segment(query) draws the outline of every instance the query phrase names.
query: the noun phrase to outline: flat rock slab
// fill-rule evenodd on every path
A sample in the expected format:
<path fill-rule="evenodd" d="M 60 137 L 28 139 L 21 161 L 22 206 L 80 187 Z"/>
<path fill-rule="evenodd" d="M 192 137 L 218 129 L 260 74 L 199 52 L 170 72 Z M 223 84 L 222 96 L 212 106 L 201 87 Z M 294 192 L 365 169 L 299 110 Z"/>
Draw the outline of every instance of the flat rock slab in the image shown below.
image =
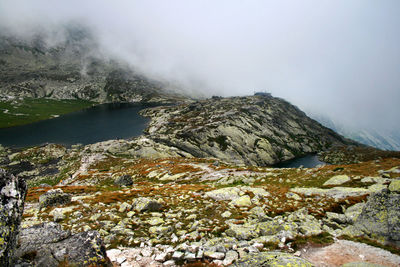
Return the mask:
<path fill-rule="evenodd" d="M 344 240 L 339 240 L 334 243 L 325 247 L 313 247 L 307 248 L 306 252 L 302 252 L 301 257 L 311 262 L 313 265 L 323 267 L 337 267 L 351 263 L 366 263 L 386 266 L 391 267 L 395 267 L 399 266 L 400 260 L 400 256 L 391 253 L 385 250 L 360 243 Z"/>
<path fill-rule="evenodd" d="M 300 258 L 288 253 L 276 252 L 263 252 L 255 254 L 251 254 L 243 258 L 239 259 L 237 263 L 234 264 L 234 266 L 242 267 L 253 266 L 262 266 L 266 267 L 271 266 L 281 266 L 286 267 L 295 266 L 308 267 L 312 267 L 311 263 L 304 259 Z"/>
<path fill-rule="evenodd" d="M 99 233 L 95 231 L 88 231 L 72 235 L 69 231 L 63 231 L 60 225 L 55 223 L 43 223 L 22 230 L 20 234 L 19 245 L 15 255 L 20 261 L 37 266 L 59 266 L 63 264 L 70 266 L 111 266 L 111 263 L 107 257 L 105 248 Z"/>
<path fill-rule="evenodd" d="M 323 186 L 337 185 L 341 185 L 351 180 L 349 176 L 347 175 L 337 175 L 332 177 L 322 185 L 325 185 Z"/>
<path fill-rule="evenodd" d="M 318 195 L 337 199 L 341 199 L 349 197 L 354 197 L 371 194 L 370 190 L 363 188 L 338 187 L 334 187 L 329 189 L 313 188 L 293 188 L 289 190 L 291 191 L 298 194 L 302 194 L 308 197 L 315 195 Z"/>

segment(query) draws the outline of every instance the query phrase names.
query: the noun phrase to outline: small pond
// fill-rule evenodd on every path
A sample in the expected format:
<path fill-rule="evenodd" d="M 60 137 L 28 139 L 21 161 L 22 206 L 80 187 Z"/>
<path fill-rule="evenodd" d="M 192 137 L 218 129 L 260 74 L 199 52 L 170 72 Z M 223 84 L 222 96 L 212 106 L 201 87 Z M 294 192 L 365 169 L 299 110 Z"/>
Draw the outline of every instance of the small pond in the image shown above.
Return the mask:
<path fill-rule="evenodd" d="M 315 154 L 310 154 L 303 157 L 301 157 L 290 160 L 274 165 L 274 167 L 281 168 L 297 168 L 301 166 L 305 167 L 306 168 L 312 168 L 317 166 L 318 165 L 322 165 L 326 164 L 326 163 L 319 160 L 317 155 Z"/>

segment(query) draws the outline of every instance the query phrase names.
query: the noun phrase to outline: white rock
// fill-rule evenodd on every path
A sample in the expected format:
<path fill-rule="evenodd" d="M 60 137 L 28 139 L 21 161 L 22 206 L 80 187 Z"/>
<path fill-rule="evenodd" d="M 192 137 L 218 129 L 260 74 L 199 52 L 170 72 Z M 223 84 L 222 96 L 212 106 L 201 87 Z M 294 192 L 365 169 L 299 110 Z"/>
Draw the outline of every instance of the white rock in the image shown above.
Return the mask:
<path fill-rule="evenodd" d="M 231 212 L 227 211 L 226 211 L 220 215 L 224 218 L 228 218 L 233 214 Z"/>
<path fill-rule="evenodd" d="M 229 265 L 231 264 L 239 258 L 239 254 L 235 251 L 234 251 L 231 250 L 227 252 L 224 260 L 223 261 L 223 265 Z"/>
<path fill-rule="evenodd" d="M 157 261 L 162 262 L 164 262 L 165 261 L 167 257 L 167 253 L 159 253 L 161 254 L 157 254 L 154 259 Z"/>
<path fill-rule="evenodd" d="M 194 253 L 186 252 L 184 258 L 186 260 L 190 261 L 194 261 L 196 258 L 196 254 Z"/>
<path fill-rule="evenodd" d="M 126 261 L 126 258 L 123 256 L 119 257 L 117 257 L 116 260 L 117 263 L 120 264 L 121 264 Z"/>
<path fill-rule="evenodd" d="M 141 250 L 141 252 L 142 256 L 146 257 L 150 257 L 151 256 L 153 252 L 151 248 L 145 248 Z"/>
<path fill-rule="evenodd" d="M 163 265 L 164 266 L 168 267 L 173 266 L 175 265 L 175 261 L 171 260 L 164 262 Z"/>
<path fill-rule="evenodd" d="M 179 251 L 175 251 L 172 256 L 172 258 L 178 260 L 183 258 L 184 255 L 185 254 Z"/>
<path fill-rule="evenodd" d="M 253 243 L 255 244 L 251 245 L 259 250 L 263 249 L 264 245 L 261 243 Z"/>
<path fill-rule="evenodd" d="M 126 261 L 122 263 L 121 266 L 122 267 L 130 267 L 135 266 L 130 263 Z"/>

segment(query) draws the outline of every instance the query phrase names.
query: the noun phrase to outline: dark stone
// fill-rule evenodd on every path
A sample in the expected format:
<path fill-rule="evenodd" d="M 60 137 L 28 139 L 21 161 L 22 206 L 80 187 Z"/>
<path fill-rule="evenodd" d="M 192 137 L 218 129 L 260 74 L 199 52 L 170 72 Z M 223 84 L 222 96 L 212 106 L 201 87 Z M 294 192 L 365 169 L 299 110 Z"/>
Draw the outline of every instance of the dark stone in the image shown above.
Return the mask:
<path fill-rule="evenodd" d="M 17 175 L 22 172 L 26 171 L 30 171 L 34 169 L 34 165 L 27 161 L 22 161 L 17 164 L 9 165 L 7 167 L 10 173 L 11 172 L 13 175 Z"/>
<path fill-rule="evenodd" d="M 40 173 L 39 176 L 53 176 L 59 173 L 59 170 L 56 168 L 47 168 L 43 169 Z"/>
<path fill-rule="evenodd" d="M 121 186 L 130 186 L 134 183 L 133 182 L 131 175 L 123 175 L 119 177 L 115 180 L 115 184 Z"/>
<path fill-rule="evenodd" d="M 71 201 L 71 195 L 65 193 L 60 189 L 54 189 L 48 191 L 39 197 L 39 202 L 40 208 L 44 208 L 50 206 L 64 205 L 70 203 Z"/>
<path fill-rule="evenodd" d="M 13 266 L 12 260 L 16 245 L 17 237 L 23 211 L 24 202 L 27 190 L 27 186 L 23 180 L 18 178 L 2 169 L 0 169 L 0 266 Z"/>
<path fill-rule="evenodd" d="M 20 245 L 17 250 L 16 255 L 20 264 L 26 263 L 36 266 L 59 266 L 63 264 L 70 266 L 112 266 L 107 256 L 105 248 L 98 231 L 90 231 L 82 232 L 77 234 L 71 235 L 70 231 L 63 231 L 60 225 L 55 223 L 42 223 L 22 230 L 20 236 L 19 243 Z"/>

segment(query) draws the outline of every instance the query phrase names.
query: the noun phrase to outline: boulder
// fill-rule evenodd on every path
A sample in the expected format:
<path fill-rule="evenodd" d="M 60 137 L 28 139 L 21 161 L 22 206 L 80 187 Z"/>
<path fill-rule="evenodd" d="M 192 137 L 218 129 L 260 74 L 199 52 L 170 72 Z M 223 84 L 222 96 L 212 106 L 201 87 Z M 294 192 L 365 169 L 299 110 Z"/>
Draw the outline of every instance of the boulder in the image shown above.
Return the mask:
<path fill-rule="evenodd" d="M 242 225 L 239 225 L 231 223 L 232 224 L 227 224 L 229 225 L 229 229 L 227 229 L 225 233 L 229 236 L 235 238 L 239 240 L 250 240 L 259 236 L 259 231 L 256 231 L 256 225 L 247 223 Z"/>
<path fill-rule="evenodd" d="M 27 187 L 24 181 L 18 178 L 2 169 L 0 169 L 0 266 L 14 266 L 12 261 L 15 250 L 19 228 L 23 211 L 25 195 L 26 197 Z"/>
<path fill-rule="evenodd" d="M 124 175 L 120 176 L 116 179 L 114 183 L 117 185 L 122 186 L 131 186 L 133 183 L 132 176 L 130 175 Z"/>
<path fill-rule="evenodd" d="M 368 235 L 382 242 L 387 242 L 400 247 L 400 193 L 386 189 L 374 194 L 369 197 L 361 213 L 357 218 L 354 225 L 356 227 Z"/>
<path fill-rule="evenodd" d="M 71 202 L 71 195 L 63 192 L 61 189 L 51 189 L 39 197 L 39 204 L 40 208 L 45 208 L 51 206 L 65 205 Z"/>
<path fill-rule="evenodd" d="M 234 200 L 239 198 L 240 189 L 239 189 L 235 187 L 226 187 L 228 188 L 223 188 L 211 191 L 205 193 L 205 196 L 213 199 L 218 201 L 223 200 Z"/>
<path fill-rule="evenodd" d="M 370 190 L 363 188 L 340 187 L 334 187 L 329 189 L 313 188 L 314 187 L 308 188 L 300 188 L 296 187 L 289 190 L 297 194 L 301 194 L 308 197 L 315 195 L 317 195 L 329 197 L 337 199 L 341 199 L 349 197 L 354 197 L 366 195 L 370 194 L 371 192 Z"/>
<path fill-rule="evenodd" d="M 295 256 L 291 254 L 279 252 L 262 252 L 255 254 L 250 254 L 244 257 L 239 259 L 233 266 L 261 266 L 259 267 L 266 266 L 264 267 L 273 266 L 299 266 L 310 267 L 313 265 L 304 259 Z"/>
<path fill-rule="evenodd" d="M 22 230 L 19 239 L 19 246 L 16 252 L 16 256 L 21 264 L 22 262 L 37 266 L 60 266 L 64 264 L 64 266 L 111 266 L 111 263 L 107 257 L 105 248 L 99 233 L 96 231 L 90 231 L 82 232 L 77 234 L 71 235 L 70 231 L 63 231 L 60 225 L 55 223 L 43 223 Z"/>
<path fill-rule="evenodd" d="M 149 211 L 153 212 L 154 211 L 160 211 L 163 207 L 164 206 L 160 203 L 152 199 L 143 197 L 138 198 L 134 199 L 132 205 L 135 210 L 140 212 Z"/>
<path fill-rule="evenodd" d="M 395 192 L 400 193 L 400 180 L 395 180 L 391 181 L 391 182 L 389 186 L 389 190 L 392 192 Z"/>
<path fill-rule="evenodd" d="M 323 186 L 340 185 L 341 185 L 351 180 L 349 176 L 347 175 L 337 175 L 332 177 L 323 184 Z"/>
<path fill-rule="evenodd" d="M 236 199 L 235 199 L 230 202 L 231 205 L 242 207 L 251 206 L 252 204 L 250 197 L 247 195 L 245 195 L 240 197 Z"/>

